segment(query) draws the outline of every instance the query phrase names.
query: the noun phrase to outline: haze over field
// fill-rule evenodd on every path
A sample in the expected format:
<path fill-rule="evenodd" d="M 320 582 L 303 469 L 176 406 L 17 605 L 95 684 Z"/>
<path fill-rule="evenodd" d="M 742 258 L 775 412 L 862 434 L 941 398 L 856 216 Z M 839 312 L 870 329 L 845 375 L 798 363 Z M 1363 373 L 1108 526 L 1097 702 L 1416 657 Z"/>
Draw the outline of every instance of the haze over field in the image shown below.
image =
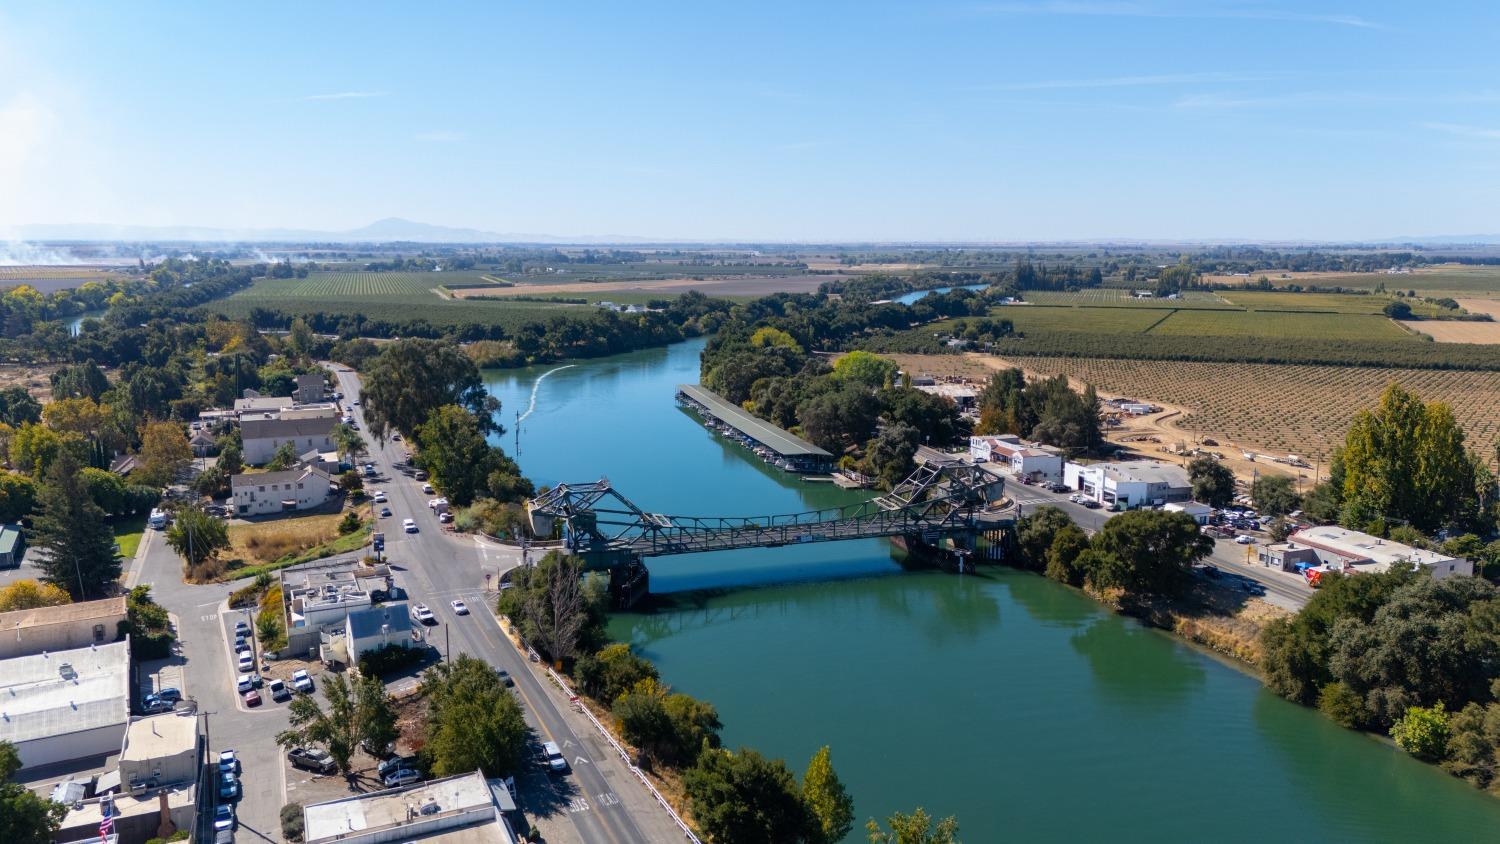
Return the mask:
<path fill-rule="evenodd" d="M 1141 0 L 1120 3 L 1022 2 L 840 5 L 771 3 L 709 8 L 694 4 L 600 4 L 566 13 L 542 6 L 423 9 L 342 4 L 194 9 L 156 3 L 75 7 L 23 2 L 0 11 L 0 239 L 291 239 L 546 240 L 1018 241 L 1110 238 L 1344 240 L 1450 237 L 1464 242 L 1500 230 L 1500 99 L 1495 4 Z M 369 225 L 392 216 L 462 231 Z"/>

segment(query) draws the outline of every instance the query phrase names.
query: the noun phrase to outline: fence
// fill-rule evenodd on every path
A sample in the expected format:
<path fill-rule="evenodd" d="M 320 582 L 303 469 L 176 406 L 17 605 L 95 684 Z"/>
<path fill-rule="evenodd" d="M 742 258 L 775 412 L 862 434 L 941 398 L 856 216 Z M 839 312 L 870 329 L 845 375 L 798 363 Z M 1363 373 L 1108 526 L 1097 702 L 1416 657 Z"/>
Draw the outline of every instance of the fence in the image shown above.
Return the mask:
<path fill-rule="evenodd" d="M 610 731 L 593 714 L 588 707 L 580 703 L 578 708 L 626 764 L 628 769 L 645 787 L 653 797 L 668 814 L 688 841 L 697 844 L 701 842 L 686 823 L 638 767 L 633 764 L 630 754 L 619 743 Z M 577 700 L 578 696 L 565 679 L 549 666 L 546 670 L 553 680 L 572 699 Z"/>

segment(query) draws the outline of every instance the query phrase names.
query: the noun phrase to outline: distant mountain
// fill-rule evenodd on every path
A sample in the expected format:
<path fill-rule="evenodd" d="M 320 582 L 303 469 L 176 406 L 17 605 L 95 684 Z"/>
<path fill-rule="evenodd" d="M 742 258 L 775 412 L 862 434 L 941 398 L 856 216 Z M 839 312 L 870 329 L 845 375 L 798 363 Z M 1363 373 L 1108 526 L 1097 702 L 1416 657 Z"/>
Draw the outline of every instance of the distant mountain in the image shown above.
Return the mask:
<path fill-rule="evenodd" d="M 149 226 L 106 224 L 32 224 L 0 229 L 0 239 L 55 241 L 251 242 L 382 242 L 461 243 L 596 244 L 648 243 L 662 241 L 632 236 L 561 236 L 542 234 L 498 233 L 468 228 L 450 227 L 418 222 L 393 217 L 379 220 L 360 228 L 343 231 L 331 231 L 296 229 L 233 229 L 193 226 Z"/>

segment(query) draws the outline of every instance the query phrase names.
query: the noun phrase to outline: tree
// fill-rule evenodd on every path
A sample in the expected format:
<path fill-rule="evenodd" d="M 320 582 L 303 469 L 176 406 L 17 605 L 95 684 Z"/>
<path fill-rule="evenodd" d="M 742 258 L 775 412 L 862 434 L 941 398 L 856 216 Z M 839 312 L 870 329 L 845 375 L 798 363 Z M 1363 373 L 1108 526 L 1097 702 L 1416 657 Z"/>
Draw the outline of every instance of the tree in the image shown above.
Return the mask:
<path fill-rule="evenodd" d="M 120 575 L 121 567 L 112 530 L 106 522 L 105 514 L 91 498 L 81 476 L 78 461 L 65 451 L 53 464 L 38 494 L 38 513 L 34 522 L 32 542 L 42 552 L 40 564 L 45 581 L 65 589 L 78 601 L 107 596 Z"/>
<path fill-rule="evenodd" d="M 653 677 L 645 677 L 616 699 L 612 707 L 612 712 L 627 742 L 641 749 L 648 762 L 653 760 L 674 766 L 692 763 L 705 747 L 717 748 L 719 744 L 718 732 L 722 727 L 714 706 L 684 694 L 671 692 L 670 688 Z"/>
<path fill-rule="evenodd" d="M 1412 318 L 1412 309 L 1408 303 L 1399 300 L 1395 300 L 1386 304 L 1383 309 L 1384 314 L 1391 319 L 1402 320 L 1408 320 Z"/>
<path fill-rule="evenodd" d="M 180 425 L 170 422 L 148 422 L 141 429 L 140 466 L 137 470 L 137 478 L 142 482 L 153 486 L 164 487 L 172 483 L 181 472 L 191 463 L 192 455 L 188 442 Z"/>
<path fill-rule="evenodd" d="M 339 770 L 347 775 L 354 750 L 363 740 L 381 746 L 392 740 L 395 721 L 394 707 L 378 678 L 364 676 L 352 687 L 344 674 L 325 674 L 321 684 L 324 698 L 328 706 L 326 712 L 312 695 L 296 695 L 289 705 L 289 728 L 276 736 L 276 743 L 287 748 L 310 745 L 321 747 L 329 753 Z"/>
<path fill-rule="evenodd" d="M 289 469 L 297 464 L 299 457 L 292 442 L 288 441 L 280 444 L 276 449 L 267 465 L 268 471 L 281 471 Z"/>
<path fill-rule="evenodd" d="M 77 462 L 86 463 L 88 449 L 82 438 L 75 434 L 58 432 L 37 423 L 25 423 L 18 427 L 12 437 L 9 448 L 9 455 L 12 465 L 19 470 L 38 478 L 46 476 L 51 466 L 63 453 L 67 453 Z"/>
<path fill-rule="evenodd" d="M 1258 511 L 1263 515 L 1282 516 L 1297 508 L 1299 498 L 1294 489 L 1292 478 L 1282 475 L 1265 475 L 1256 479 L 1251 485 L 1251 499 Z"/>
<path fill-rule="evenodd" d="M 921 441 L 934 446 L 943 447 L 967 443 L 970 427 L 956 404 L 946 397 L 932 395 L 917 389 L 901 387 L 883 390 L 878 395 L 882 415 L 890 425 L 904 424 L 916 429 L 921 434 Z"/>
<path fill-rule="evenodd" d="M 35 505 L 37 493 L 37 483 L 31 478 L 19 473 L 0 471 L 0 522 L 15 523 L 30 515 Z"/>
<path fill-rule="evenodd" d="M 627 643 L 612 643 L 591 656 L 586 656 L 579 659 L 573 672 L 583 692 L 609 705 L 643 680 L 660 678 L 657 670 L 651 662 L 634 654 Z"/>
<path fill-rule="evenodd" d="M 1385 390 L 1376 409 L 1356 414 L 1336 461 L 1341 465 L 1343 510 L 1340 520 L 1346 527 L 1363 528 L 1369 523 L 1405 522 L 1427 533 L 1449 526 L 1469 524 L 1476 516 L 1478 501 L 1475 482 L 1477 459 L 1466 449 L 1465 438 L 1448 405 L 1440 402 L 1426 403 L 1394 383 Z"/>
<path fill-rule="evenodd" d="M 58 606 L 70 603 L 72 599 L 66 591 L 54 585 L 24 578 L 0 588 L 0 612 L 6 612 L 43 607 Z"/>
<path fill-rule="evenodd" d="M 1407 709 L 1405 714 L 1391 727 L 1390 732 L 1397 745 L 1411 754 L 1426 761 L 1442 760 L 1446 755 L 1450 732 L 1449 715 L 1445 710 L 1442 702 L 1438 701 L 1431 707 L 1412 706 Z"/>
<path fill-rule="evenodd" d="M 1040 572 L 1047 566 L 1047 554 L 1058 532 L 1069 527 L 1076 527 L 1071 517 L 1059 507 L 1052 505 L 1043 505 L 1035 508 L 1018 520 L 1015 528 L 1016 546 L 1022 567 Z"/>
<path fill-rule="evenodd" d="M 1153 510 L 1137 510 L 1121 514 L 1107 521 L 1091 541 L 1091 548 L 1097 555 L 1095 567 L 1088 572 L 1088 578 L 1098 586 L 1119 588 L 1128 593 L 1171 595 L 1175 593 L 1190 579 L 1191 565 L 1212 552 L 1214 541 L 1201 533 L 1195 520 L 1187 514 Z"/>
<path fill-rule="evenodd" d="M 486 441 L 483 427 L 471 412 L 456 405 L 446 405 L 433 410 L 427 420 L 415 428 L 414 439 L 418 445 L 421 465 L 429 471 L 433 483 L 457 506 L 466 506 L 485 491 L 489 475 L 501 466 L 496 454 L 497 450 Z"/>
<path fill-rule="evenodd" d="M 330 438 L 335 445 L 339 455 L 346 459 L 350 459 L 366 449 L 366 444 L 361 434 L 350 425 L 343 423 L 338 423 L 333 428 L 330 434 Z"/>
<path fill-rule="evenodd" d="M 704 753 L 695 766 L 684 772 L 683 785 L 701 830 L 711 841 L 741 844 L 776 844 L 811 840 L 819 824 L 805 803 L 794 777 L 781 760 L 769 760 L 754 750 L 742 748 L 738 751 L 714 750 Z"/>
<path fill-rule="evenodd" d="M 820 832 L 820 840 L 829 844 L 840 841 L 851 831 L 853 823 L 853 802 L 831 765 L 830 748 L 825 745 L 814 754 L 803 777 L 803 800 L 810 810 Z"/>
<path fill-rule="evenodd" d="M 238 441 L 227 438 L 219 438 L 219 455 L 215 465 L 228 476 L 241 473 L 243 467 L 242 449 Z"/>
<path fill-rule="evenodd" d="M 603 629 L 607 588 L 602 578 L 590 576 L 585 584 L 579 582 L 583 575 L 578 557 L 550 552 L 535 566 L 513 570 L 512 588 L 503 590 L 496 608 L 515 622 L 523 637 L 551 662 L 570 661 L 575 653 L 587 653 L 597 650 L 605 639 Z"/>
<path fill-rule="evenodd" d="M 1226 467 L 1213 458 L 1205 456 L 1196 458 L 1189 463 L 1188 472 L 1192 488 L 1192 495 L 1195 500 L 1213 507 L 1224 507 L 1232 502 L 1235 492 L 1235 481 L 1233 473 Z"/>
<path fill-rule="evenodd" d="M 392 429 L 409 434 L 429 418 L 433 410 L 446 405 L 458 405 L 473 414 L 483 432 L 502 434 L 504 429 L 495 421 L 500 403 L 487 393 L 475 364 L 452 342 L 417 339 L 408 339 L 388 344 L 368 366 L 362 383 L 367 423 L 377 439 L 383 440 Z"/>
<path fill-rule="evenodd" d="M 933 820 L 921 806 L 910 814 L 896 812 L 887 819 L 888 833 L 873 819 L 868 822 L 866 828 L 871 844 L 959 844 L 957 837 L 959 826 L 955 817 L 949 816 L 941 820 L 933 828 Z"/>
<path fill-rule="evenodd" d="M 1086 572 L 1079 562 L 1081 556 L 1089 547 L 1089 539 L 1086 533 L 1075 524 L 1069 524 L 1056 531 L 1046 553 L 1045 575 L 1049 578 L 1073 586 L 1082 586 Z"/>
<path fill-rule="evenodd" d="M 54 401 L 73 398 L 85 398 L 96 401 L 111 387 L 106 376 L 92 359 L 80 364 L 76 364 L 64 367 L 51 375 L 52 394 Z"/>
<path fill-rule="evenodd" d="M 7 741 L 0 741 L 0 840 L 12 844 L 50 844 L 68 811 L 68 807 L 51 801 L 12 779 L 22 766 L 19 754 L 14 745 Z"/>
<path fill-rule="evenodd" d="M 891 489 L 911 474 L 915 466 L 913 458 L 922 438 L 917 429 L 909 425 L 897 423 L 886 427 L 869 442 L 864 460 L 864 467 L 867 473 L 877 478 L 886 489 Z"/>
<path fill-rule="evenodd" d="M 0 390 L 0 422 L 15 427 L 39 421 L 42 409 L 41 405 L 24 387 L 14 386 Z"/>
<path fill-rule="evenodd" d="M 836 380 L 859 384 L 872 391 L 889 386 L 894 380 L 899 368 L 893 361 L 863 350 L 854 350 L 843 355 L 834 362 L 832 376 Z"/>
<path fill-rule="evenodd" d="M 507 691 L 492 668 L 480 660 L 463 653 L 451 662 L 436 664 L 423 675 L 422 688 L 429 701 L 427 754 L 431 757 L 434 774 L 442 777 L 481 769 L 486 777 L 499 778 L 518 773 L 523 760 L 529 731 L 515 696 Z"/>
<path fill-rule="evenodd" d="M 173 523 L 167 532 L 167 542 L 184 560 L 189 571 L 196 569 L 206 561 L 216 558 L 217 554 L 230 546 L 226 523 L 210 515 L 199 506 L 181 508 L 174 515 Z"/>

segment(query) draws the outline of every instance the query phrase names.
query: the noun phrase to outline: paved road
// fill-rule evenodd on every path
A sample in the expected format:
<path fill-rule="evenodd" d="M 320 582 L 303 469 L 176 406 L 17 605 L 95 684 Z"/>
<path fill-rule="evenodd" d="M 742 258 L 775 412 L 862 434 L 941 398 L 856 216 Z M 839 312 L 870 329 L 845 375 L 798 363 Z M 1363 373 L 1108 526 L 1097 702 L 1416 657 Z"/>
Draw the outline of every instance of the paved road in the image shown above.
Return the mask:
<path fill-rule="evenodd" d="M 448 533 L 428 507 L 421 483 L 395 469 L 406 452 L 406 442 L 374 443 L 364 422 L 362 407 L 352 407 L 357 423 L 365 434 L 378 479 L 366 481 L 366 488 L 384 490 L 392 516 L 383 518 L 387 553 L 399 582 L 408 591 L 410 602 L 425 602 L 437 617 L 438 625 L 427 628 L 427 639 L 445 653 L 468 653 L 512 674 L 528 721 L 542 741 L 556 741 L 569 760 L 572 771 L 551 787 L 543 774 L 526 778 L 534 788 L 523 787 L 522 801 L 528 815 L 547 817 L 548 841 L 557 841 L 559 832 L 581 842 L 662 842 L 682 839 L 678 829 L 591 727 L 569 708 L 566 700 L 534 665 L 527 662 L 505 638 L 486 604 L 485 574 L 498 584 L 498 575 L 522 563 L 514 550 L 472 537 Z M 347 404 L 359 395 L 359 378 L 353 372 L 334 365 L 335 373 Z M 472 614 L 460 618 L 449 605 L 455 597 L 466 601 Z M 416 520 L 418 533 L 403 534 L 400 522 L 407 517 Z"/>

